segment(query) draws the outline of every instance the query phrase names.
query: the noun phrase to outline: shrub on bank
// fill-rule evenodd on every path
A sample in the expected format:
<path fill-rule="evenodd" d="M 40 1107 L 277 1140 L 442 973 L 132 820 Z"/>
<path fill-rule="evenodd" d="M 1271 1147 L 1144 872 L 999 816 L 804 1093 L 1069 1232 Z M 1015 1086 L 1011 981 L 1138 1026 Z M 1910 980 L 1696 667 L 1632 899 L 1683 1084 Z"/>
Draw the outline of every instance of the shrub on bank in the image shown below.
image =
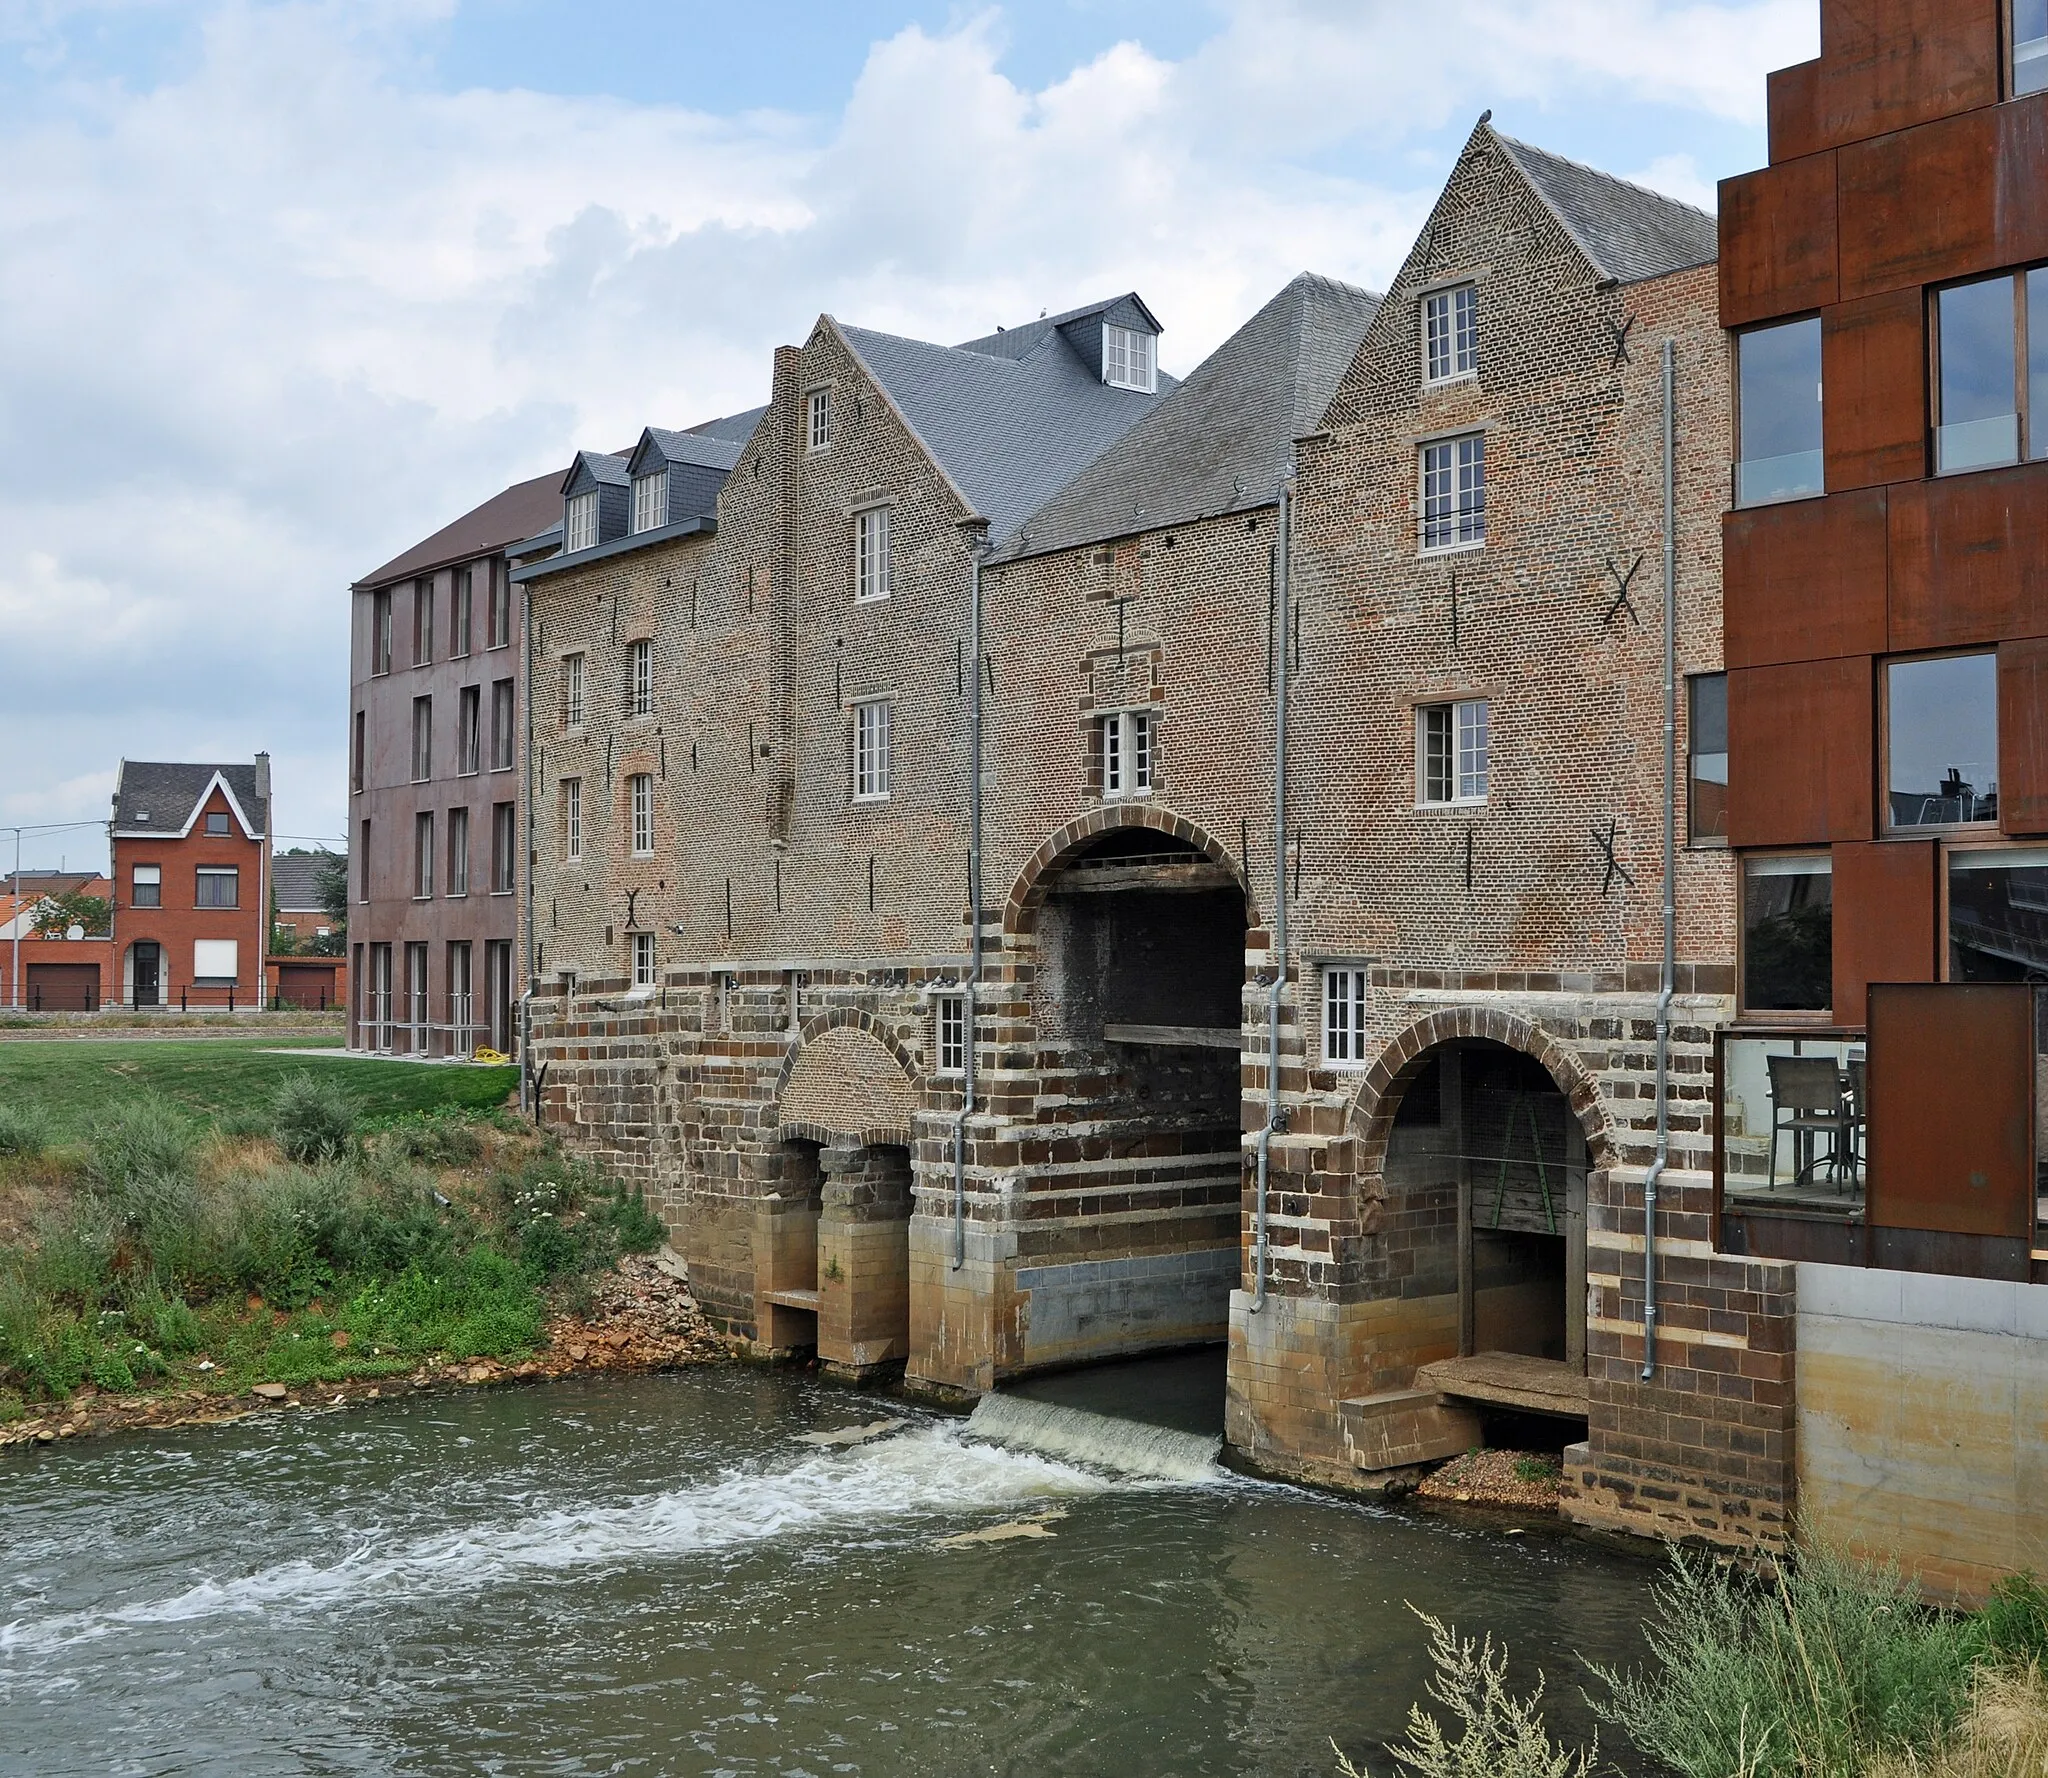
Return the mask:
<path fill-rule="evenodd" d="M 0 1103 L 0 1155 L 34 1157 L 43 1154 L 49 1143 L 49 1123 L 41 1108 L 33 1103 Z"/>
<path fill-rule="evenodd" d="M 354 1106 L 338 1077 L 302 1072 L 287 1076 L 279 1085 L 271 1106 L 270 1129 L 280 1149 L 291 1160 L 308 1163 L 332 1160 L 347 1152 L 355 1132 L 356 1116 Z"/>

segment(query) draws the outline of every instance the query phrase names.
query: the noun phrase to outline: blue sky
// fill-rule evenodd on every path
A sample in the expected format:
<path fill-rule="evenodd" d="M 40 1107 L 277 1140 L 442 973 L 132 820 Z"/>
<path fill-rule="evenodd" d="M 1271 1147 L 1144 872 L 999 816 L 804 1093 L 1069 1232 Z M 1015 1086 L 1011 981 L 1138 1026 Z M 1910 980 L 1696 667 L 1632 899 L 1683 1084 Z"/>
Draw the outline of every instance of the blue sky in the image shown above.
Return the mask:
<path fill-rule="evenodd" d="M 821 309 L 875 327 L 946 339 L 1135 286 L 1165 322 L 1164 367 L 1184 372 L 1293 272 L 1309 268 L 1377 286 L 1391 275 L 1479 111 L 1521 137 L 1707 205 L 1717 178 L 1763 161 L 1763 73 L 1817 51 L 1817 0 L 1021 0 L 1006 6 L 482 0 L 0 0 L 0 398 L 0 824 L 98 819 L 119 757 L 275 757 L 284 833 L 342 832 L 348 582 L 501 486 L 657 424 L 684 424 L 763 399 L 773 345 L 800 339 Z M 90 833 L 32 837 L 27 861 L 79 860 Z"/>

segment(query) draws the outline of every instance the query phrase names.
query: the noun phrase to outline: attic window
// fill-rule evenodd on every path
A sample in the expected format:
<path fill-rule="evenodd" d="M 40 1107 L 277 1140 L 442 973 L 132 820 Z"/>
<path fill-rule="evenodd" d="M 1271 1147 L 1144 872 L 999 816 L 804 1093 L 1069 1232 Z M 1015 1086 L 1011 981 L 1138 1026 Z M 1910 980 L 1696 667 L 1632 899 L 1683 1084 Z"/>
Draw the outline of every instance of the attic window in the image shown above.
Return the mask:
<path fill-rule="evenodd" d="M 594 489 L 572 496 L 566 503 L 565 526 L 565 552 L 570 553 L 595 547 L 598 541 L 598 494 Z"/>
<path fill-rule="evenodd" d="M 635 477 L 633 483 L 633 506 L 632 529 L 635 534 L 661 527 L 667 522 L 668 473 L 663 469 Z"/>
<path fill-rule="evenodd" d="M 829 389 L 818 389 L 809 392 L 806 398 L 806 451 L 812 453 L 823 451 L 829 447 L 831 440 L 831 406 Z"/>
<path fill-rule="evenodd" d="M 1144 331 L 1105 324 L 1103 331 L 1103 381 L 1111 386 L 1151 393 L 1156 390 L 1156 366 L 1154 354 L 1154 335 Z"/>
<path fill-rule="evenodd" d="M 226 837 L 230 835 L 229 815 L 225 812 L 213 811 L 205 815 L 205 833 L 210 837 Z"/>

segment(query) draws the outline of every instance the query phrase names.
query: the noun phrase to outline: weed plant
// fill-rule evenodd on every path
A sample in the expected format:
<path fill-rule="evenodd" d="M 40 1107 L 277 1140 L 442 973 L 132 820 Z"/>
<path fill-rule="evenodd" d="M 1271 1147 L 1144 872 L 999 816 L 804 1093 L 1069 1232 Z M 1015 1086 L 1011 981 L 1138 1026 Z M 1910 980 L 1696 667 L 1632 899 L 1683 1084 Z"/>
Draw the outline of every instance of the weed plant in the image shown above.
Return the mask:
<path fill-rule="evenodd" d="M 300 1072 L 286 1076 L 279 1084 L 270 1108 L 269 1131 L 286 1157 L 300 1163 L 314 1163 L 336 1159 L 348 1151 L 355 1132 L 355 1106 L 335 1076 Z"/>
<path fill-rule="evenodd" d="M 48 1146 L 50 1136 L 49 1123 L 40 1106 L 30 1102 L 0 1103 L 0 1155 L 28 1157 L 40 1156 Z"/>

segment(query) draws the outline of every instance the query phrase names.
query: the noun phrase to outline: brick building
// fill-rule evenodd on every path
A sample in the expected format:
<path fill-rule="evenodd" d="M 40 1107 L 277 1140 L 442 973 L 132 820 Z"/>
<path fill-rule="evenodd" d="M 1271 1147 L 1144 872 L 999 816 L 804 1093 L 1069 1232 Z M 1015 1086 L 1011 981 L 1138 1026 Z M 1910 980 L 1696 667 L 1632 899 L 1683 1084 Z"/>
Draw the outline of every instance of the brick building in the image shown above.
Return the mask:
<path fill-rule="evenodd" d="M 112 809 L 113 945 L 121 1001 L 131 1006 L 235 1008 L 262 1004 L 270 895 L 270 760 L 259 752 L 251 765 L 121 761 Z"/>
<path fill-rule="evenodd" d="M 57 898 L 75 894 L 112 902 L 111 880 L 95 871 L 27 870 L 0 877 L 0 1005 L 36 1011 L 93 1010 L 106 998 L 112 948 L 110 937 L 83 931 L 73 939 L 68 930 L 44 935 L 36 927 L 46 905 Z M 19 994 L 14 973 L 18 962 L 20 973 Z"/>

